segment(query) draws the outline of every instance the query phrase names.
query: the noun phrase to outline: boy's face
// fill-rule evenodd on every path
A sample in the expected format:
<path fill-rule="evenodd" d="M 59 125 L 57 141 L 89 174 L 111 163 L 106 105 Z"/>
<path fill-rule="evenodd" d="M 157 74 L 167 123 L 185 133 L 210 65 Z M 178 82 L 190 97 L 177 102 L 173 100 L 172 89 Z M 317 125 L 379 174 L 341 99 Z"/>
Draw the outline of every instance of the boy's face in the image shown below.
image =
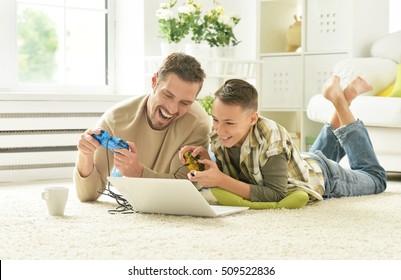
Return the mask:
<path fill-rule="evenodd" d="M 156 130 L 161 130 L 167 127 L 175 120 L 187 113 L 195 99 L 199 90 L 200 85 L 197 83 L 188 82 L 181 79 L 176 74 L 170 74 L 165 81 L 161 81 L 157 84 L 156 76 L 152 80 L 153 93 L 149 97 L 147 104 L 147 115 L 148 121 L 151 127 Z"/>
<path fill-rule="evenodd" d="M 212 109 L 213 123 L 213 128 L 217 133 L 219 137 L 221 142 L 224 146 L 228 148 L 235 147 L 241 147 L 247 136 L 251 127 L 257 122 L 258 118 L 258 113 L 253 111 L 245 110 L 239 105 L 229 105 L 225 104 L 217 98 L 214 101 Z"/>

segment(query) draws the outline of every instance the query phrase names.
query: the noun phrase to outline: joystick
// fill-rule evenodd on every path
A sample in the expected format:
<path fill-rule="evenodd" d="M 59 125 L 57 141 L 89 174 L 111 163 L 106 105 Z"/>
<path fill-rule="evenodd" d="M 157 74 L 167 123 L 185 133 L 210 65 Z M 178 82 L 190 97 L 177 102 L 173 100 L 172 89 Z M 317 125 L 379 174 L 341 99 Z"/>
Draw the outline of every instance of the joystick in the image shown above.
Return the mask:
<path fill-rule="evenodd" d="M 106 131 L 102 129 L 100 134 L 95 134 L 91 135 L 104 147 L 107 148 L 114 153 L 114 148 L 119 148 L 119 149 L 123 148 L 129 150 L 129 147 L 126 141 L 121 138 L 117 138 L 112 136 Z"/>
<path fill-rule="evenodd" d="M 189 170 L 201 171 L 205 171 L 204 164 L 199 163 L 198 161 L 200 158 L 200 156 L 198 154 L 196 157 L 192 156 L 190 151 L 189 151 L 185 153 L 184 152 L 184 157 L 186 165 L 187 165 Z"/>

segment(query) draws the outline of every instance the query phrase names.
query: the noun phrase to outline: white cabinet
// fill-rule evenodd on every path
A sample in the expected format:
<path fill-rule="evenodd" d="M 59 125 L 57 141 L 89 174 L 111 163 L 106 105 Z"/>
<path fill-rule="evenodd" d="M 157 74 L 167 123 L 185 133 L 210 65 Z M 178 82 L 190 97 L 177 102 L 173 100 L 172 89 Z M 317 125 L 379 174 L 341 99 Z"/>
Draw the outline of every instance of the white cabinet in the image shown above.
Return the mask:
<path fill-rule="evenodd" d="M 314 52 L 340 50 L 347 50 L 348 46 L 348 42 L 347 37 L 350 25 L 349 20 L 350 7 L 352 0 L 309 0 L 305 1 L 306 27 L 306 41 L 307 51 Z"/>
<path fill-rule="evenodd" d="M 321 124 L 310 121 L 306 115 L 306 109 L 309 99 L 314 95 L 320 93 L 324 82 L 332 75 L 333 66 L 338 62 L 346 58 L 370 56 L 370 47 L 373 42 L 388 33 L 388 0 L 257 0 L 257 51 L 262 64 L 259 84 L 260 100 L 260 113 L 272 119 L 285 126 L 290 133 L 299 137 L 300 150 L 306 150 L 306 140 L 314 137 L 320 132 Z M 294 52 L 285 52 L 287 39 L 286 34 L 290 25 L 294 23 L 294 16 L 301 20 L 301 47 Z"/>
<path fill-rule="evenodd" d="M 263 97 L 261 100 L 261 108 L 301 108 L 303 100 L 302 97 L 302 89 L 303 83 L 299 73 L 302 73 L 302 59 L 300 55 L 294 56 L 266 56 L 261 60 L 263 61 L 262 68 L 263 77 L 261 87 L 263 90 Z"/>

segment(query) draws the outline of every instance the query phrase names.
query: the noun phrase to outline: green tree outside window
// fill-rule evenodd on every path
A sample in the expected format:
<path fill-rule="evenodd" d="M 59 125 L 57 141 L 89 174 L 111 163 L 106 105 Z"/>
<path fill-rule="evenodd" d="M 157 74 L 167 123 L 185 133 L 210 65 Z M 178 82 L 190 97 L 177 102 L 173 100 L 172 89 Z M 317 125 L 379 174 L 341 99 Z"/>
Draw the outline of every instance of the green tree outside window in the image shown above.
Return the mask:
<path fill-rule="evenodd" d="M 18 16 L 18 54 L 19 80 L 22 82 L 48 83 L 53 81 L 53 76 L 57 67 L 56 60 L 56 52 L 58 48 L 58 43 L 56 29 L 55 25 L 49 17 L 44 12 L 32 9 L 26 9 Z"/>

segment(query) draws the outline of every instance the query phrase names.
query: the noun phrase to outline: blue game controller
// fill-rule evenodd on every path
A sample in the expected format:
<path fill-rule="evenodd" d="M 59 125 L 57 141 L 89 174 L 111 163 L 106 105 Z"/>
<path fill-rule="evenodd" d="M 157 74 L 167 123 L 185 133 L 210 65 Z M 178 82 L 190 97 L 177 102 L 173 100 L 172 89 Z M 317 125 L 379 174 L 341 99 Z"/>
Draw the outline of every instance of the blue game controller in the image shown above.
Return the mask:
<path fill-rule="evenodd" d="M 117 138 L 112 136 L 106 131 L 102 129 L 100 134 L 95 134 L 91 135 L 104 147 L 107 148 L 114 153 L 114 148 L 125 149 L 129 150 L 129 147 L 126 141 L 121 138 Z"/>

